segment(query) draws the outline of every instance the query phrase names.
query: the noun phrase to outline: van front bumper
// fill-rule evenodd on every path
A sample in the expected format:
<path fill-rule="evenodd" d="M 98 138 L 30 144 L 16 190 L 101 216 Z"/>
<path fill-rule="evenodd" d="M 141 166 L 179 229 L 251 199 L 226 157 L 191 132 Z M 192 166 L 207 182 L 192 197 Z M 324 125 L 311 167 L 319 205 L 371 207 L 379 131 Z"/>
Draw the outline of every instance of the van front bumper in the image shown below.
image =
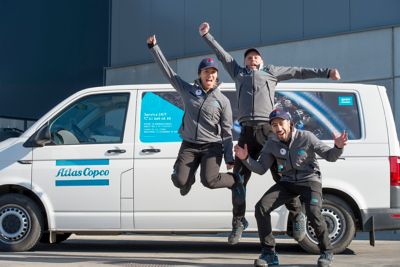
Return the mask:
<path fill-rule="evenodd" d="M 394 209 L 369 209 L 361 210 L 362 224 L 362 231 L 366 232 L 370 231 L 391 230 L 396 230 L 400 229 L 400 208 L 396 208 Z"/>

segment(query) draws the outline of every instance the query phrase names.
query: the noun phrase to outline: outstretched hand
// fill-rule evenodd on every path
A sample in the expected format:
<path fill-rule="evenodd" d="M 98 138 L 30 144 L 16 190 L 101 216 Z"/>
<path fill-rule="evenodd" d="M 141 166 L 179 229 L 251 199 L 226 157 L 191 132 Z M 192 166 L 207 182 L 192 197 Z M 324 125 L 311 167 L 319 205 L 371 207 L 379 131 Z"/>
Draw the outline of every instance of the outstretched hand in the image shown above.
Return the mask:
<path fill-rule="evenodd" d="M 152 46 L 156 45 L 157 41 L 156 40 L 156 36 L 154 35 L 149 36 L 147 39 L 147 43 L 150 45 L 154 45 Z"/>
<path fill-rule="evenodd" d="M 245 160 L 248 156 L 248 151 L 247 144 L 244 144 L 244 148 L 240 147 L 239 145 L 235 145 L 234 150 L 236 158 L 237 157 L 241 160 Z"/>
<path fill-rule="evenodd" d="M 341 79 L 339 71 L 336 69 L 331 69 L 329 73 L 329 78 L 333 80 L 339 80 Z"/>
<path fill-rule="evenodd" d="M 209 32 L 210 28 L 209 24 L 207 22 L 203 22 L 199 27 L 199 33 L 202 37 L 203 36 Z"/>
<path fill-rule="evenodd" d="M 344 131 L 340 134 L 338 134 L 334 133 L 334 140 L 335 146 L 339 148 L 343 148 L 347 143 L 348 139 L 348 136 L 346 131 Z"/>

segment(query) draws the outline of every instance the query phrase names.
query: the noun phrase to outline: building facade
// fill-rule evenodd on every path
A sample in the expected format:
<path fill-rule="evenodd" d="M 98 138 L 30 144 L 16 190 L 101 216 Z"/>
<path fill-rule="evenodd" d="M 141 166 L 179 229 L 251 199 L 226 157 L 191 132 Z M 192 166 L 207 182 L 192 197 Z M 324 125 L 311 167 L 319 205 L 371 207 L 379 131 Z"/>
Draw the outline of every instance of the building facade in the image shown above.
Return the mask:
<path fill-rule="evenodd" d="M 200 22 L 209 21 L 214 36 L 239 62 L 243 62 L 243 51 L 250 46 L 259 48 L 266 62 L 275 65 L 315 67 L 335 67 L 340 70 L 343 82 L 369 83 L 383 85 L 387 88 L 399 133 L 400 121 L 400 11 L 400 1 L 392 0 L 269 0 L 111 0 L 13 1 L 0 1 L 0 32 L 6 41 L 1 43 L 0 52 L 5 61 L 0 64 L 0 88 L 3 94 L 0 100 L 0 127 L 12 127 L 14 122 L 27 126 L 64 98 L 78 90 L 92 86 L 119 84 L 159 83 L 166 82 L 151 57 L 146 44 L 147 37 L 151 34 L 156 34 L 159 43 L 171 65 L 183 79 L 191 81 L 197 77 L 197 66 L 201 58 L 214 55 L 197 33 Z M 220 77 L 223 82 L 231 82 L 225 71 L 221 70 Z M 21 2 L 26 2 L 24 8 L 20 8 Z"/>

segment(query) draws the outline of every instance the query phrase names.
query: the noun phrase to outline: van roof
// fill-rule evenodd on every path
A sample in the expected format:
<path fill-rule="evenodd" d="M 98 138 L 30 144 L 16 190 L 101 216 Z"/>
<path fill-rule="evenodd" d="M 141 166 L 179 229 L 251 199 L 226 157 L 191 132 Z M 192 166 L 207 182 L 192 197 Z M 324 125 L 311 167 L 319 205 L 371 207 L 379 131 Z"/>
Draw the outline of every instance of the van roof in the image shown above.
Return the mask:
<path fill-rule="evenodd" d="M 338 90 L 342 89 L 361 88 L 359 87 L 368 88 L 377 87 L 377 85 L 360 84 L 352 83 L 337 83 L 333 82 L 331 83 L 280 83 L 277 85 L 277 89 L 333 89 Z M 161 90 L 166 89 L 170 89 L 173 87 L 169 84 L 132 84 L 128 85 L 114 85 L 95 87 L 85 89 L 79 92 L 103 91 L 122 90 L 130 90 L 134 89 L 149 90 L 159 89 Z M 234 89 L 236 84 L 232 83 L 222 83 L 220 86 L 221 89 Z"/>

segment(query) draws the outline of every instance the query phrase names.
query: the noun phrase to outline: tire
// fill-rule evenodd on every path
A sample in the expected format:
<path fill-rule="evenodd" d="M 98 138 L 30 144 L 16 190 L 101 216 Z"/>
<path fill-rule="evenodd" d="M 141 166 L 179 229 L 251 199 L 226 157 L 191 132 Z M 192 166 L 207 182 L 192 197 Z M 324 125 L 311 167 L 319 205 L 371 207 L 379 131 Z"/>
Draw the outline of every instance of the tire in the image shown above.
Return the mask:
<path fill-rule="evenodd" d="M 58 244 L 62 242 L 67 240 L 67 239 L 73 234 L 69 233 L 56 234 L 56 238 L 55 242 L 51 243 L 50 242 L 49 233 L 43 233 L 39 241 L 40 243 L 47 244 Z"/>
<path fill-rule="evenodd" d="M 1 196 L 0 197 L 0 251 L 15 252 L 27 251 L 36 246 L 41 236 L 43 227 L 43 219 L 39 208 L 34 201 L 25 195 L 11 193 Z"/>
<path fill-rule="evenodd" d="M 355 234 L 355 221 L 354 216 L 349 206 L 341 199 L 332 195 L 325 195 L 323 201 L 321 212 L 325 218 L 329 232 L 329 236 L 332 244 L 334 253 L 341 253 L 349 246 Z M 309 221 L 307 221 L 306 237 L 299 243 L 304 250 L 310 253 L 319 254 L 320 252 L 314 230 L 311 226 Z"/>

